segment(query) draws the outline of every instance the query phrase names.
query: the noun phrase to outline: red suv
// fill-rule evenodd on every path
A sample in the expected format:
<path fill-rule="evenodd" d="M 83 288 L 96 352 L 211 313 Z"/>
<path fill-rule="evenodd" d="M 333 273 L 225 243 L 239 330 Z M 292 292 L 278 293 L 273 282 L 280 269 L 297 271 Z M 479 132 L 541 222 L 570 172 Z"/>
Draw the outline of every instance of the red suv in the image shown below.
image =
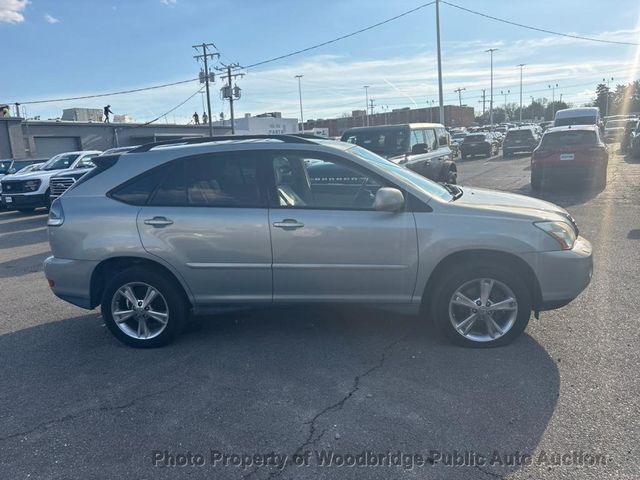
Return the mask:
<path fill-rule="evenodd" d="M 600 136 L 599 128 L 595 125 L 571 125 L 551 128 L 546 131 L 539 145 L 533 152 L 531 163 L 531 182 L 532 190 L 539 191 L 548 180 L 565 178 L 586 180 L 592 182 L 600 189 L 605 189 L 606 183 L 609 154 L 606 146 Z"/>

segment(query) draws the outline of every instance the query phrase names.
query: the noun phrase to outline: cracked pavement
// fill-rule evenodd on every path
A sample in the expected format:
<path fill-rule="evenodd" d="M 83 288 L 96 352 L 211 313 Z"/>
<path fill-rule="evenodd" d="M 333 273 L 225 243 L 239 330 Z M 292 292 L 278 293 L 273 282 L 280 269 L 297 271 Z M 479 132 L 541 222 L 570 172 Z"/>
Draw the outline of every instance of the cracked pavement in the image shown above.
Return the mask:
<path fill-rule="evenodd" d="M 419 318 L 360 308 L 281 308 L 232 313 L 196 320 L 176 344 L 160 350 L 133 350 L 118 344 L 104 327 L 98 311 L 86 312 L 56 299 L 49 291 L 40 269 L 47 252 L 45 216 L 0 212 L 0 290 L 3 299 L 0 320 L 0 478 L 61 479 L 113 478 L 278 479 L 325 478 L 544 479 L 640 479 L 638 412 L 640 334 L 638 330 L 640 242 L 640 164 L 615 155 L 610 162 L 608 189 L 596 195 L 576 190 L 544 193 L 543 197 L 567 207 L 595 248 L 595 276 L 589 288 L 571 305 L 532 320 L 525 334 L 509 347 L 490 350 L 469 350 L 451 346 Z M 460 183 L 529 194 L 528 157 L 498 158 L 459 161 Z M 434 455 L 470 452 L 507 455 L 519 452 L 538 458 L 541 453 L 565 453 L 573 450 L 606 454 L 606 466 L 536 465 L 448 466 Z M 358 455 L 364 452 L 422 454 L 424 466 L 347 467 L 319 465 L 315 452 Z M 284 468 L 211 465 L 210 450 L 229 453 L 302 455 L 310 451 L 310 465 L 301 467 L 290 461 Z M 204 466 L 153 467 L 152 451 L 176 454 L 201 453 L 207 459 Z"/>

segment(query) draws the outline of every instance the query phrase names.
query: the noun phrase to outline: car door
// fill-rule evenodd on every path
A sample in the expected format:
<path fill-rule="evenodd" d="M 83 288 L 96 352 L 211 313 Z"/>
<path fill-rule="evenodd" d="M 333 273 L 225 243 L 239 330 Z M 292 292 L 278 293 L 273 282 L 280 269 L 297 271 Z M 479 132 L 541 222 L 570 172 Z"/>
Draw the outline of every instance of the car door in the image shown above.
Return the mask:
<path fill-rule="evenodd" d="M 407 303 L 411 301 L 416 279 L 418 258 L 415 222 L 411 211 L 383 212 L 374 210 L 373 203 L 377 190 L 388 183 L 341 157 L 313 152 L 282 150 L 269 153 L 273 176 L 269 213 L 272 242 L 274 301 L 388 302 Z"/>
<path fill-rule="evenodd" d="M 144 249 L 169 263 L 185 278 L 198 304 L 263 302 L 272 300 L 271 249 L 266 193 L 261 185 L 265 164 L 252 152 L 236 152 L 202 155 L 183 158 L 173 162 L 166 168 L 166 172 L 147 203 L 139 211 L 137 223 Z"/>

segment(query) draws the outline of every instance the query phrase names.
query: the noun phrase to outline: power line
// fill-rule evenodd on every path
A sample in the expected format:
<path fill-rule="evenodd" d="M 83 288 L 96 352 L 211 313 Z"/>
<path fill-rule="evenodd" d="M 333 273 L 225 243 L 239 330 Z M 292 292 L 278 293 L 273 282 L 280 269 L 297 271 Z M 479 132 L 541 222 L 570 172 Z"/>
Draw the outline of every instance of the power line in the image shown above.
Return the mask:
<path fill-rule="evenodd" d="M 176 110 L 185 104 L 194 97 L 201 92 L 202 92 L 202 88 L 199 88 L 199 89 L 183 101 L 171 109 L 159 116 L 154 119 L 143 124 L 138 126 L 146 126 L 156 122 L 157 121 L 162 118 Z"/>
<path fill-rule="evenodd" d="M 439 0 L 443 3 L 460 10 L 500 22 L 527 29 L 549 34 L 582 40 L 602 43 L 623 45 L 640 46 L 640 43 L 628 42 L 600 39 L 559 32 L 531 26 L 496 17 L 460 6 L 443 0 Z"/>
<path fill-rule="evenodd" d="M 263 61 L 258 62 L 241 68 L 247 69 L 252 68 L 283 59 L 313 50 L 359 34 L 386 24 L 434 4 L 436 1 L 432 1 L 418 6 L 412 9 L 372 25 L 363 28 L 345 35 L 299 50 Z"/>
<path fill-rule="evenodd" d="M 20 105 L 37 104 L 58 102 L 79 100 L 126 94 L 139 92 L 163 88 L 192 82 L 199 80 L 196 78 L 192 79 L 152 86 L 114 92 L 73 97 L 60 98 L 34 101 L 18 102 Z"/>

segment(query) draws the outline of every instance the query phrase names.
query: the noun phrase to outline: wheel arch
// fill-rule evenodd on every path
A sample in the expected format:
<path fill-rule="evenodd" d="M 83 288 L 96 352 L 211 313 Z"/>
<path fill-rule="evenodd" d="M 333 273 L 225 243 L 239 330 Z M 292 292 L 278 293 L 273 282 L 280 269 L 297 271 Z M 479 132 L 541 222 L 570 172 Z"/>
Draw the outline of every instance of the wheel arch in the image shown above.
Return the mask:
<path fill-rule="evenodd" d="M 160 262 L 147 258 L 131 256 L 119 256 L 106 259 L 99 263 L 94 269 L 91 276 L 90 285 L 90 308 L 94 308 L 101 303 L 103 293 L 109 278 L 116 274 L 134 266 L 140 266 L 149 268 L 160 272 L 173 282 L 183 295 L 188 305 L 193 306 L 194 304 L 191 293 L 181 278 L 168 267 Z"/>
<path fill-rule="evenodd" d="M 424 287 L 421 304 L 421 309 L 425 310 L 431 303 L 431 296 L 434 291 L 438 281 L 448 269 L 458 265 L 465 265 L 471 262 L 477 262 L 484 261 L 513 269 L 523 276 L 524 280 L 530 291 L 532 296 L 534 310 L 537 311 L 541 302 L 541 289 L 536 274 L 526 261 L 514 254 L 506 252 L 488 249 L 468 249 L 452 253 L 442 259 L 436 266 L 431 273 Z"/>

